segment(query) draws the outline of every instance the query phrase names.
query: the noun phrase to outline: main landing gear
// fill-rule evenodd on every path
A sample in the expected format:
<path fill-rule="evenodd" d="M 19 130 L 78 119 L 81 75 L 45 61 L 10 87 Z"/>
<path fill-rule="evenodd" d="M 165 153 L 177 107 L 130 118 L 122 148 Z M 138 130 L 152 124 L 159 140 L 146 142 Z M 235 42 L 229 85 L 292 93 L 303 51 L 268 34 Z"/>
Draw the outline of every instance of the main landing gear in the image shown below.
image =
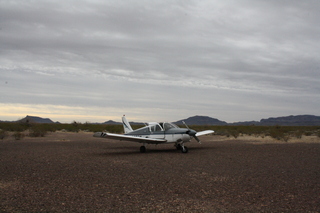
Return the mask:
<path fill-rule="evenodd" d="M 146 147 L 144 145 L 140 147 L 140 151 L 141 153 L 145 153 L 146 151 Z"/>
<path fill-rule="evenodd" d="M 181 151 L 183 153 L 188 153 L 188 148 L 182 144 L 178 143 L 180 144 L 175 144 L 176 149 Z M 147 152 L 146 151 L 146 149 L 145 145 L 142 145 L 140 148 L 140 152 L 143 153 Z"/>

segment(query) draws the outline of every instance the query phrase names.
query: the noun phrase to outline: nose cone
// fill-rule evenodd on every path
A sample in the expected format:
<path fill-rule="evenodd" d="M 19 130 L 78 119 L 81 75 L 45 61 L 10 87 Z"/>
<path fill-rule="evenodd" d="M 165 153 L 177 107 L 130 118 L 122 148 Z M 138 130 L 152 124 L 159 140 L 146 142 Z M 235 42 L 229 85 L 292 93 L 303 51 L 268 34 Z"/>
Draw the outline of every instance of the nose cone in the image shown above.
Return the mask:
<path fill-rule="evenodd" d="M 187 131 L 187 135 L 188 134 L 191 136 L 195 136 L 197 132 L 194 130 L 191 129 Z"/>

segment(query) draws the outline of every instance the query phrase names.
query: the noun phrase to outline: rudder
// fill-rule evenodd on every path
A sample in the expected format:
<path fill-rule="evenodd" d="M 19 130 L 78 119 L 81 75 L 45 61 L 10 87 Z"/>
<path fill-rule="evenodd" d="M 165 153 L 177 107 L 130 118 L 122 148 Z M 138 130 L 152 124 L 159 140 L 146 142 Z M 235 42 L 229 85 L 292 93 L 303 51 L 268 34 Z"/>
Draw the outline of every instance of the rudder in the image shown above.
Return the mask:
<path fill-rule="evenodd" d="M 125 116 L 125 115 L 122 117 L 122 121 L 124 129 L 124 133 L 126 134 L 132 132 L 133 130 L 131 126 L 127 120 Z"/>

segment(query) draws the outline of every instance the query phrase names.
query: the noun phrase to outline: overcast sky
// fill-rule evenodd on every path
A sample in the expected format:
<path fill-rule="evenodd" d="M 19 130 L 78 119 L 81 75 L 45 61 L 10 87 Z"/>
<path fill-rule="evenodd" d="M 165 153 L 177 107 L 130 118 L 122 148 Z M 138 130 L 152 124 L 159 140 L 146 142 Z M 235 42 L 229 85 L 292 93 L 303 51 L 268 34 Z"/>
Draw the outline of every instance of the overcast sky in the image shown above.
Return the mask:
<path fill-rule="evenodd" d="M 31 1 L 0 0 L 0 120 L 16 120 L 30 114 L 62 122 L 103 122 L 112 119 L 119 121 L 124 113 L 130 121 L 174 121 L 197 115 L 203 115 L 229 122 L 259 120 L 263 118 L 305 114 L 320 115 L 320 0 L 314 0 L 240 0 L 197 0 L 157 1 L 141 0 L 111 1 L 101 0 Z"/>

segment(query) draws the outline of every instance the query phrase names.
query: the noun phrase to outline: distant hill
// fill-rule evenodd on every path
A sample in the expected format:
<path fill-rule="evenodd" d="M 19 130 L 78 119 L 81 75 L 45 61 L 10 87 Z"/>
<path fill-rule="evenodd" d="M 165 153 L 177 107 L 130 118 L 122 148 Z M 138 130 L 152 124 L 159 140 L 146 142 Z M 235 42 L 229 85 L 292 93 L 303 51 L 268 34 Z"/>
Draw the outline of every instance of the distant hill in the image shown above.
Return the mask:
<path fill-rule="evenodd" d="M 51 119 L 47 118 L 43 118 L 35 116 L 31 116 L 27 115 L 26 117 L 22 119 L 17 121 L 17 122 L 28 123 L 54 123 Z"/>
<path fill-rule="evenodd" d="M 178 125 L 182 125 L 183 124 L 182 121 L 183 121 L 188 125 L 227 125 L 227 122 L 218 120 L 218 119 L 213 118 L 206 116 L 195 116 L 185 119 L 181 120 L 174 122 L 174 123 Z"/>
<path fill-rule="evenodd" d="M 320 126 L 320 116 L 308 115 L 295 115 L 297 116 L 289 115 L 291 116 L 279 117 L 273 118 L 273 117 L 266 119 L 261 119 L 259 125 L 267 125 L 265 126 L 274 125 L 293 126 Z"/>
<path fill-rule="evenodd" d="M 181 122 L 184 121 L 188 125 L 227 125 L 227 123 L 223 121 L 221 121 L 217 119 L 206 116 L 194 116 L 186 119 L 183 119 L 172 123 L 174 123 L 180 125 L 184 124 Z M 122 124 L 121 122 L 117 122 L 110 120 L 103 123 L 104 124 L 112 124 L 117 125 L 117 124 L 121 125 Z M 132 125 L 144 125 L 144 123 L 130 121 L 129 123 Z"/>
<path fill-rule="evenodd" d="M 239 125 L 245 126 L 260 125 L 260 122 L 258 121 L 243 121 L 245 122 L 240 122 L 228 123 L 228 125 L 232 125 L 236 126 L 238 125 L 241 126 Z"/>
<path fill-rule="evenodd" d="M 123 123 L 119 122 L 116 122 L 112 120 L 108 120 L 110 121 L 107 121 L 101 124 L 114 125 L 119 125 Z"/>
<path fill-rule="evenodd" d="M 261 119 L 260 121 L 249 121 L 230 123 L 206 116 L 195 116 L 182 120 L 180 120 L 176 122 L 173 122 L 179 125 L 183 124 L 182 121 L 185 121 L 187 125 L 250 125 L 271 126 L 275 125 L 288 126 L 320 126 L 320 116 L 308 115 L 291 115 L 289 116 L 279 117 L 273 118 L 273 117 L 265 119 Z"/>

